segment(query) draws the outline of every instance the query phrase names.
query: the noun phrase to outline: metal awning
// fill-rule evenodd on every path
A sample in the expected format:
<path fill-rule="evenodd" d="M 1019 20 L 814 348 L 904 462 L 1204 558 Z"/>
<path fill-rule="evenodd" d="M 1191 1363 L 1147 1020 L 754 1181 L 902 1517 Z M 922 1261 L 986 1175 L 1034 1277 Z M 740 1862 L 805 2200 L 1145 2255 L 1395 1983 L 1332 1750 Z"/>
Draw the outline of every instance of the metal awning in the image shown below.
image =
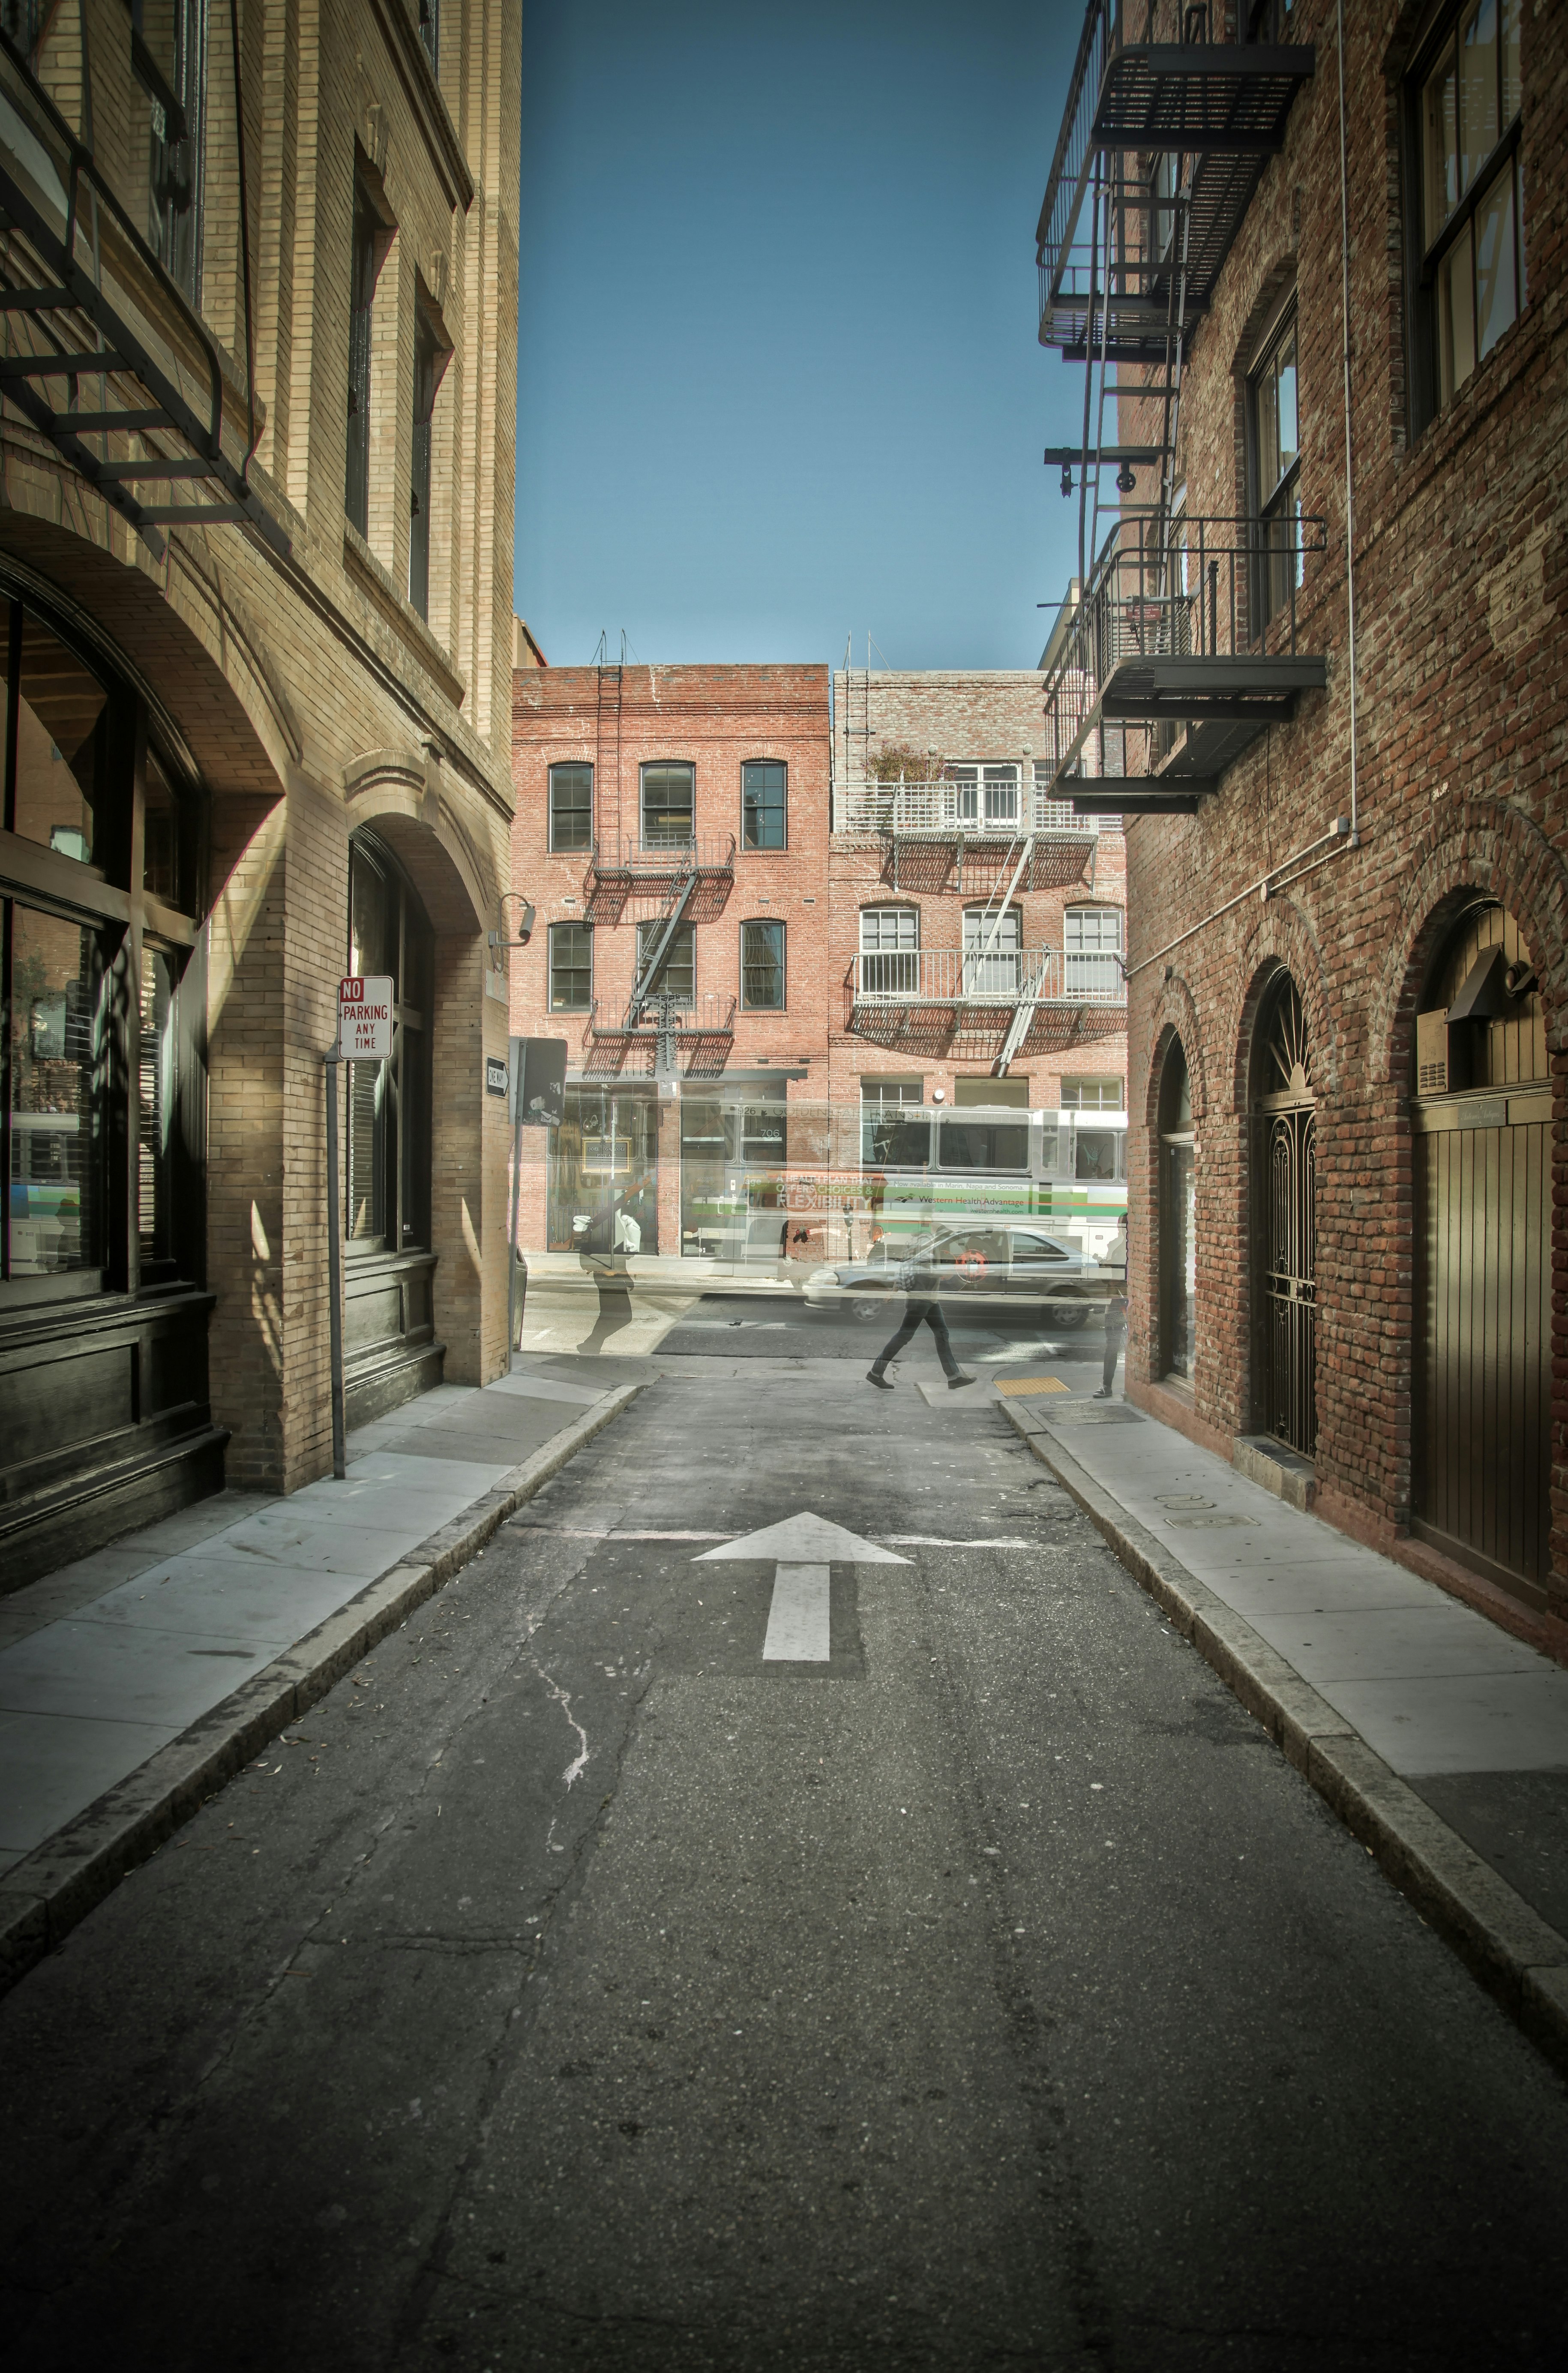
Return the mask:
<path fill-rule="evenodd" d="M 0 228 L 7 236 L 0 269 L 0 311 L 6 329 L 0 391 L 75 471 L 162 555 L 164 525 L 234 523 L 249 526 L 283 556 L 291 541 L 248 477 L 257 437 L 253 389 L 234 390 L 211 332 L 145 241 L 94 160 L 9 44 L 0 38 Z M 139 489 L 166 489 L 150 500 Z"/>

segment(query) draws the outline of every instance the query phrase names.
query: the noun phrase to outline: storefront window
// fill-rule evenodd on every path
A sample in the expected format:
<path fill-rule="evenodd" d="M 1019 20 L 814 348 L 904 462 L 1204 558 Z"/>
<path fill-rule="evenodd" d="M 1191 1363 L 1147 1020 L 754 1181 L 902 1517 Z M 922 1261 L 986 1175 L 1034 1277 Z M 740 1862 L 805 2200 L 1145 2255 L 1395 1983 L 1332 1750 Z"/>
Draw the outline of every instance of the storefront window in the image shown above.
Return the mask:
<path fill-rule="evenodd" d="M 8 1278 L 33 1278 L 89 1270 L 101 1266 L 103 1097 L 98 1043 L 103 965 L 97 930 L 7 901 L 3 904 L 5 991 L 8 1011 L 6 1123 L 9 1144 L 9 1186 L 5 1270 Z"/>
<path fill-rule="evenodd" d="M 98 818 L 106 804 L 110 708 L 108 692 L 86 666 L 30 614 L 13 604 L 12 632 L 15 744 L 11 828 L 21 836 L 84 864 L 94 862 Z"/>
<path fill-rule="evenodd" d="M 433 933 L 418 899 L 387 848 L 370 834 L 359 834 L 351 844 L 348 970 L 358 976 L 390 976 L 394 984 L 393 1054 L 383 1062 L 351 1062 L 348 1070 L 345 1228 L 351 1255 L 427 1249 L 429 1231 L 430 1124 L 429 1079 Z"/>
<path fill-rule="evenodd" d="M 548 1133 L 551 1140 L 547 1233 L 550 1250 L 612 1253 L 630 1243 L 629 1230 L 615 1226 L 623 1213 L 637 1232 L 637 1250 L 649 1255 L 659 1250 L 657 1176 L 658 1106 L 654 1095 L 586 1086 L 567 1088 L 562 1125 Z"/>

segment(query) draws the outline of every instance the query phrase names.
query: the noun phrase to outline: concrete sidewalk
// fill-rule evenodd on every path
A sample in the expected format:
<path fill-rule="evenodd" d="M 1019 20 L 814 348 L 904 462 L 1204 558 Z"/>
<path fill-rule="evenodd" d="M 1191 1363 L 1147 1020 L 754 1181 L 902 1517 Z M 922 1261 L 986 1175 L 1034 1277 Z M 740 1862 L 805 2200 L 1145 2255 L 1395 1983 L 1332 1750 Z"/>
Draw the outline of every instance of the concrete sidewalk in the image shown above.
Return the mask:
<path fill-rule="evenodd" d="M 1560 2064 L 1568 2068 L 1568 1672 L 1432 1584 L 1276 1497 L 1222 1459 L 1121 1400 L 1100 1402 L 1081 1392 L 1018 1392 L 1016 1381 L 1003 1404 L 1011 1422 L 1091 1516 L 1114 1549 L 1410 1896 Z"/>
<path fill-rule="evenodd" d="M 591 1361 L 517 1362 L 513 1374 L 482 1389 L 441 1386 L 349 1436 L 346 1479 L 323 1479 L 283 1499 L 228 1491 L 145 1528 L 0 1599 L 0 1987 L 12 1981 L 234 1769 L 461 1565 L 519 1505 L 633 1397 L 638 1387 Z"/>

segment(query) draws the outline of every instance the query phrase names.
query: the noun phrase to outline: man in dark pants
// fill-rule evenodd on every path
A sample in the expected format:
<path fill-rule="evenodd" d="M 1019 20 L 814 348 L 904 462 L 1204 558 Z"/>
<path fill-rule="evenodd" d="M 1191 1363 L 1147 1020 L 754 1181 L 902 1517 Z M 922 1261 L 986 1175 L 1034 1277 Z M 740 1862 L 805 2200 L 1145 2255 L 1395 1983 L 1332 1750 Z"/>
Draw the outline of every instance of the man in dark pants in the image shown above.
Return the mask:
<path fill-rule="evenodd" d="M 942 1305 L 929 1290 L 938 1282 L 937 1274 L 928 1268 L 911 1266 L 908 1281 L 912 1288 L 901 1324 L 874 1360 L 866 1379 L 880 1389 L 894 1389 L 884 1371 L 923 1323 L 931 1328 L 940 1362 L 951 1390 L 972 1385 L 976 1378 L 960 1371 L 954 1358 Z"/>

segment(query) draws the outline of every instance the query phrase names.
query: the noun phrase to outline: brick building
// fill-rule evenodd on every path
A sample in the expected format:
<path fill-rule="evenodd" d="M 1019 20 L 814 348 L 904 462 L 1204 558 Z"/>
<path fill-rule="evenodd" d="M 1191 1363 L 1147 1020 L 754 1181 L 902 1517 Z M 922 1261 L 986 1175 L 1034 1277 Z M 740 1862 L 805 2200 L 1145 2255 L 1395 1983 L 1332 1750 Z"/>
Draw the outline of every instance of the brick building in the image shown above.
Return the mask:
<path fill-rule="evenodd" d="M 829 1023 L 829 1090 L 836 1105 L 880 1101 L 1123 1109 L 1126 1074 L 1125 996 L 1118 956 L 1125 944 L 1125 850 L 1117 818 L 1080 816 L 1045 793 L 1048 751 L 1039 672 L 836 672 Z"/>
<path fill-rule="evenodd" d="M 512 1030 L 565 1038 L 569 1046 L 566 1125 L 556 1135 L 554 1175 L 532 1160 L 523 1173 L 520 1241 L 569 1250 L 582 1231 L 573 1224 L 614 1203 L 626 1208 L 643 1253 L 715 1252 L 734 1232 L 720 1210 L 734 1169 L 778 1168 L 785 1158 L 789 1108 L 826 1101 L 829 757 L 828 671 L 818 665 L 521 668 L 513 674 L 513 883 L 538 908 L 534 938 L 511 975 Z M 661 995 L 672 1016 L 669 1068 L 682 1092 L 659 1094 L 657 1026 Z"/>
<path fill-rule="evenodd" d="M 7 6 L 0 28 L 0 270 L 7 338 L 0 421 L 0 590 L 6 606 L 9 712 L 0 871 L 6 1020 L 0 1116 L 7 1184 L 0 1257 L 0 1561 L 9 1584 L 222 1481 L 287 1491 L 330 1463 L 323 1068 L 344 972 L 391 974 L 398 1008 L 393 1057 L 342 1084 L 349 1415 L 386 1406 L 437 1376 L 479 1383 L 505 1358 L 504 1106 L 485 1098 L 483 1054 L 506 1047 L 506 988 L 486 953 L 508 875 L 511 527 L 521 26 L 511 0 L 285 9 L 262 0 L 146 13 L 89 0 L 80 11 Z"/>
<path fill-rule="evenodd" d="M 1493 0 L 1346 8 L 1343 61 L 1329 0 L 1213 13 L 1214 47 L 1173 0 L 1139 36 L 1094 0 L 1039 226 L 1043 341 L 1109 359 L 1108 449 L 1091 454 L 1087 497 L 1112 504 L 1047 706 L 1057 734 L 1057 796 L 1116 801 L 1129 818 L 1132 1318 L 1128 1389 L 1140 1404 L 1561 1654 L 1568 1646 L 1568 1175 L 1563 1148 L 1568 1026 L 1562 493 L 1568 29 L 1562 12 Z M 1177 158 L 1158 148 L 1176 129 L 1197 145 Z M 1139 504 L 1116 514 L 1112 467 Z M 1142 779 L 1089 787 L 1094 771 Z"/>

